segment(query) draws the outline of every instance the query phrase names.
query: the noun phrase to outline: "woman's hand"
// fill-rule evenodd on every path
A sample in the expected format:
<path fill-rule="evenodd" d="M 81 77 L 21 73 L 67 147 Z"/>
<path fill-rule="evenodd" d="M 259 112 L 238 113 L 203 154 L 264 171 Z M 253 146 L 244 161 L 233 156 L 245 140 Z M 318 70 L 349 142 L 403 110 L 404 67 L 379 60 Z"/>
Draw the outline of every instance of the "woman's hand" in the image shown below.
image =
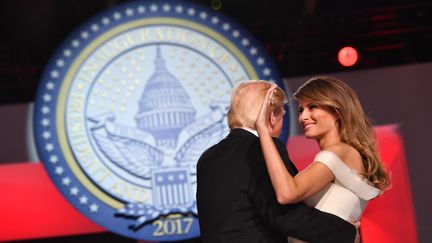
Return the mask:
<path fill-rule="evenodd" d="M 276 91 L 277 86 L 275 85 L 277 84 L 272 84 L 270 88 L 267 91 L 266 95 L 262 104 L 258 115 L 255 124 L 256 130 L 257 130 L 259 134 L 263 134 L 265 132 L 270 132 L 271 128 L 271 126 L 269 122 L 271 109 L 270 108 L 273 102 L 273 96 Z"/>

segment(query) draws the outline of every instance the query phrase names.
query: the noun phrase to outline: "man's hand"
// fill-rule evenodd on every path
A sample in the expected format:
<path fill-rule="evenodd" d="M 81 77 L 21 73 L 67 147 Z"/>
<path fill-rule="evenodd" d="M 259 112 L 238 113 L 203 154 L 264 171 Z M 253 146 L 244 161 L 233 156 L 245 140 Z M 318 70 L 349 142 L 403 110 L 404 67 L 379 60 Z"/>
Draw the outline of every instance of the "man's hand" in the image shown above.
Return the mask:
<path fill-rule="evenodd" d="M 359 229 L 360 225 L 360 221 L 356 221 L 358 222 L 351 223 L 356 227 L 356 236 L 354 242 L 355 243 L 360 243 L 360 234 Z"/>
<path fill-rule="evenodd" d="M 276 91 L 277 86 L 273 83 L 268 90 L 262 104 L 257 118 L 255 123 L 255 127 L 258 132 L 258 133 L 263 132 L 268 132 L 272 129 L 269 122 L 270 116 L 270 108 L 274 101 L 273 100 L 273 96 Z"/>

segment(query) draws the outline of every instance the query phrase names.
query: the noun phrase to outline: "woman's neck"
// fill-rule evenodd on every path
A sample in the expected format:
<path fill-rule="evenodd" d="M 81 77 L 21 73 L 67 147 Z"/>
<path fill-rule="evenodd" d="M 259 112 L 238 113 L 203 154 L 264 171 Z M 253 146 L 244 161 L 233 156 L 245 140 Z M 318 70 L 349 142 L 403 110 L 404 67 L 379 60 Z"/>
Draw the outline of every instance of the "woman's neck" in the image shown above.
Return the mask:
<path fill-rule="evenodd" d="M 328 136 L 322 137 L 317 139 L 318 144 L 321 150 L 324 150 L 328 148 L 337 144 L 341 143 L 341 141 L 340 137 L 336 135 L 337 136 L 332 135 L 334 136 Z M 329 133 L 328 135 L 330 135 Z"/>

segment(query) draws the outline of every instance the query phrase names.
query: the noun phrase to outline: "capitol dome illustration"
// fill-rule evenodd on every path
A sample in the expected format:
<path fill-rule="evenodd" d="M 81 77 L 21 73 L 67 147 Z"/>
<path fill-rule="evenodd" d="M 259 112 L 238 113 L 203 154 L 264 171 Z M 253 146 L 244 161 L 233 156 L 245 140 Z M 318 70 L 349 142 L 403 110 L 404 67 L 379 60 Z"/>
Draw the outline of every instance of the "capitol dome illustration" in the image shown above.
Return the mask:
<path fill-rule="evenodd" d="M 195 120 L 196 111 L 192 105 L 190 98 L 186 91 L 176 77 L 170 73 L 166 66 L 165 60 L 162 56 L 159 45 L 156 49 L 155 70 L 149 79 L 144 89 L 141 97 L 139 101 L 139 110 L 135 118 L 138 129 L 146 131 L 150 133 L 155 137 L 157 146 L 161 146 L 169 148 L 175 148 L 178 136 L 183 128 Z"/>

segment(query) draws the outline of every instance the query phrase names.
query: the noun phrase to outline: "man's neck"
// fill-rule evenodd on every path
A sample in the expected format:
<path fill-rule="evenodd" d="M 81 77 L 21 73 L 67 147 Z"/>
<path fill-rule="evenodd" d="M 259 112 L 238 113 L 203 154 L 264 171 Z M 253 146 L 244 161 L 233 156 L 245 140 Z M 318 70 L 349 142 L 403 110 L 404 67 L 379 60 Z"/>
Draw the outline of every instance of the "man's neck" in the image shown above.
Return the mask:
<path fill-rule="evenodd" d="M 258 132 L 255 130 L 251 128 L 247 127 L 241 127 L 239 128 L 247 131 L 253 134 L 258 137 L 259 137 Z"/>

